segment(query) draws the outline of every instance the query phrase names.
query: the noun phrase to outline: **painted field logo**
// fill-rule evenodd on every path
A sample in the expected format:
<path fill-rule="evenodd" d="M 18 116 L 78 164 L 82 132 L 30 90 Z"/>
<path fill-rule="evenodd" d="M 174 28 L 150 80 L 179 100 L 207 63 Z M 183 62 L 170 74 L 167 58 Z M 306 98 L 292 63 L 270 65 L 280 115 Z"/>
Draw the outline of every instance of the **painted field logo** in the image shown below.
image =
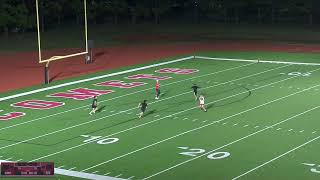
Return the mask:
<path fill-rule="evenodd" d="M 127 89 L 136 87 L 141 86 L 147 84 L 143 82 L 136 82 L 126 83 L 122 81 L 118 80 L 113 80 L 109 81 L 103 82 L 96 84 L 96 86 L 103 86 L 112 87 L 123 88 Z"/>
<path fill-rule="evenodd" d="M 99 90 L 84 88 L 76 88 L 78 89 L 68 90 L 68 92 L 64 92 L 52 94 L 47 97 L 57 97 L 70 99 L 79 100 L 84 100 L 92 98 L 95 96 L 98 96 L 108 94 L 114 92 L 113 90 Z"/>
<path fill-rule="evenodd" d="M 130 79 L 144 79 L 159 80 L 166 80 L 172 78 L 168 76 L 155 76 L 152 74 L 136 74 L 138 75 L 133 75 L 125 78 Z"/>
<path fill-rule="evenodd" d="M 7 114 L 0 115 L 0 121 L 5 121 L 13 119 L 24 116 L 26 114 L 22 112 L 11 112 L 9 113 L 5 113 Z M 3 110 L 0 110 L 1 113 Z"/>
<path fill-rule="evenodd" d="M 43 110 L 55 108 L 65 105 L 65 103 L 63 102 L 46 101 L 42 100 L 25 100 L 27 101 L 19 102 L 15 103 L 10 106 L 15 107 L 21 108 L 34 109 Z"/>
<path fill-rule="evenodd" d="M 199 71 L 200 70 L 194 69 L 188 69 L 172 68 L 162 68 L 164 69 L 157 70 L 154 72 L 161 73 L 165 73 L 180 74 L 192 74 Z"/>

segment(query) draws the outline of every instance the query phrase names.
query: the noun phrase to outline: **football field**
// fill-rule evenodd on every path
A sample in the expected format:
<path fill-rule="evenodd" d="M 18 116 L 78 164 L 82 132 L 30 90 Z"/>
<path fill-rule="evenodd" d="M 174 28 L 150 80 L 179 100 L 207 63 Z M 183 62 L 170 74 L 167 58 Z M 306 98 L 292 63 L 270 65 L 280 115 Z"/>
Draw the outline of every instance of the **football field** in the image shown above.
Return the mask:
<path fill-rule="evenodd" d="M 318 154 L 320 147 L 320 65 L 316 64 L 320 56 L 315 54 L 250 52 L 215 52 L 167 59 L 108 72 L 101 72 L 96 74 L 55 82 L 49 86 L 37 87 L 1 94 L 0 99 L 0 161 L 28 161 L 55 162 L 56 179 L 122 179 L 189 180 L 246 179 L 250 180 L 289 179 L 320 179 L 320 158 Z M 204 95 L 207 112 L 200 110 L 191 90 L 193 83 L 200 87 L 199 94 Z M 139 111 L 138 104 L 147 99 L 148 107 L 143 118 L 138 118 Z M 89 115 L 93 96 L 98 96 L 98 112 L 94 115 Z M 156 101 L 154 87 L 156 79 L 160 80 L 161 88 L 161 98 Z"/>

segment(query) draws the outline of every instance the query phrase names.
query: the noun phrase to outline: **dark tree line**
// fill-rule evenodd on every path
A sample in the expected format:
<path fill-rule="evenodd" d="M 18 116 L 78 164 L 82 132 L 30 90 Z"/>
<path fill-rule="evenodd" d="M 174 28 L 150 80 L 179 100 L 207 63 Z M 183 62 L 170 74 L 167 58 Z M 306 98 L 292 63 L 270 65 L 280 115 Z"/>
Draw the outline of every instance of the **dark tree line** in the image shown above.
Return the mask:
<path fill-rule="evenodd" d="M 270 23 L 268 24 L 285 23 L 312 24 L 319 23 L 320 4 L 319 0 L 87 0 L 88 22 L 92 24 L 115 23 L 133 23 L 131 24 L 146 22 L 158 24 L 167 21 L 175 22 L 198 23 L 212 23 L 216 22 L 225 23 Z M 1 0 L 0 7 L 0 32 L 7 35 L 11 32 L 15 32 L 34 31 L 36 27 L 35 0 Z M 42 32 L 57 25 L 66 24 L 80 24 L 83 20 L 83 0 L 39 0 L 40 12 L 40 21 Z"/>

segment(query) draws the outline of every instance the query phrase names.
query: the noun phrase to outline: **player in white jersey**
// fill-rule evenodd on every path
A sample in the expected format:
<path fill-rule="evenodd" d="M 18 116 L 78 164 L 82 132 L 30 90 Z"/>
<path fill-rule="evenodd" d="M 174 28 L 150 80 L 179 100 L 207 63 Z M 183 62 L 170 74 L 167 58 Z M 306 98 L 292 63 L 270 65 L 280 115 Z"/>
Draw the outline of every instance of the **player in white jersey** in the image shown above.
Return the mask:
<path fill-rule="evenodd" d="M 205 99 L 203 95 L 200 95 L 199 98 L 199 105 L 200 109 L 204 110 L 206 113 L 207 111 L 205 107 Z"/>

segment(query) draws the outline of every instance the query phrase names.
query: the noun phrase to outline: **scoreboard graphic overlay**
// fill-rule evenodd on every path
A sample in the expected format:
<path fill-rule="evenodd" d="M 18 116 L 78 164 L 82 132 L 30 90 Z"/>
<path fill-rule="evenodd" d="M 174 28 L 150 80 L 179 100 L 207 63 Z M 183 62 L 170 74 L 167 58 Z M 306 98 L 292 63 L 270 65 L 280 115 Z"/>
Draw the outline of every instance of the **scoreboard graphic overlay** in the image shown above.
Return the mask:
<path fill-rule="evenodd" d="M 1 175 L 0 177 L 50 177 L 54 176 L 54 163 L 52 162 L 2 162 L 1 165 Z"/>

